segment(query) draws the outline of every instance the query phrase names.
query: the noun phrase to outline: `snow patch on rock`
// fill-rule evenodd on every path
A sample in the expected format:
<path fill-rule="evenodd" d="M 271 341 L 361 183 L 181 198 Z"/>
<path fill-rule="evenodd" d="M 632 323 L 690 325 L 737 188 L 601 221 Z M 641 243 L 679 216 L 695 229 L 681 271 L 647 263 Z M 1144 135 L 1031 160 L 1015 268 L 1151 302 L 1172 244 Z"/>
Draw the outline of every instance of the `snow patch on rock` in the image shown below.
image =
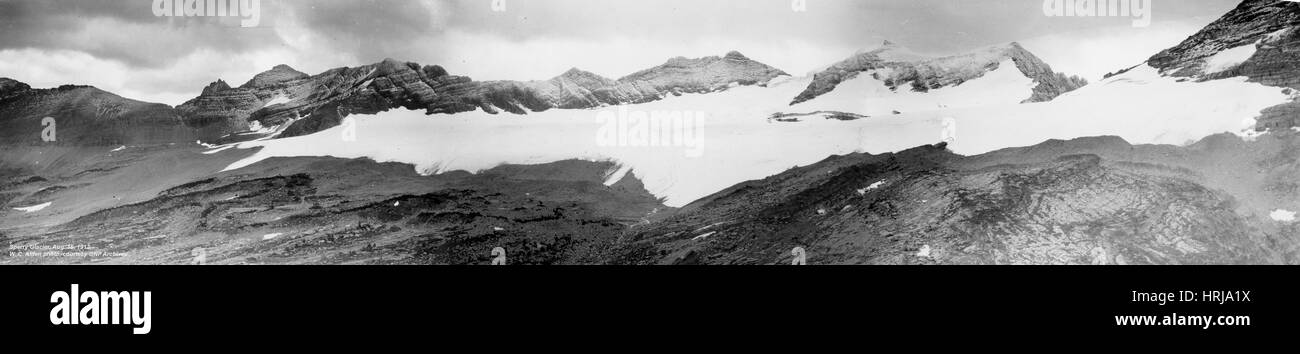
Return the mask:
<path fill-rule="evenodd" d="M 276 95 L 270 100 L 266 102 L 262 108 L 269 107 L 278 104 L 282 104 L 294 101 L 282 95 Z"/>
<path fill-rule="evenodd" d="M 44 203 L 26 207 L 17 207 L 12 209 L 28 213 L 39 211 L 44 209 L 52 205 L 52 201 Z"/>
<path fill-rule="evenodd" d="M 1206 62 L 1204 72 L 1208 74 L 1221 72 L 1232 68 L 1248 60 L 1254 55 L 1257 49 L 1257 45 L 1254 43 L 1221 51 L 1210 58 Z"/>
<path fill-rule="evenodd" d="M 867 191 L 869 191 L 877 189 L 884 185 L 885 181 L 881 179 L 881 181 L 876 182 L 862 189 L 858 189 L 857 192 L 860 195 L 865 195 Z"/>
<path fill-rule="evenodd" d="M 1270 218 L 1276 221 L 1289 223 L 1295 221 L 1296 217 L 1296 212 L 1282 209 L 1278 209 L 1270 213 Z"/>
<path fill-rule="evenodd" d="M 699 240 L 707 237 L 712 235 L 716 233 L 716 231 L 712 231 L 698 236 L 693 237 L 692 240 Z"/>

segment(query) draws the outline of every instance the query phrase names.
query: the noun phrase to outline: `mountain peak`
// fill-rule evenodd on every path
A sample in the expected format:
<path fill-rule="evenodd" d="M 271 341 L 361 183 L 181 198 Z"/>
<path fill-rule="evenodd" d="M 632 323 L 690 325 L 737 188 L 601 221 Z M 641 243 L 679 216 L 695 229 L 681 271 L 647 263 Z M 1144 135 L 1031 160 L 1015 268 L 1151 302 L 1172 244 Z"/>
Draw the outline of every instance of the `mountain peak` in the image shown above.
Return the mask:
<path fill-rule="evenodd" d="M 877 46 L 871 47 L 867 47 L 859 51 L 859 53 L 864 53 L 885 51 L 894 50 L 906 50 L 907 48 L 893 41 L 885 39 Z"/>
<path fill-rule="evenodd" d="M 609 79 L 594 73 L 590 72 L 575 67 L 566 71 L 562 74 L 554 78 L 553 80 L 567 80 L 576 82 L 580 84 L 594 83 L 599 84 L 607 84 L 613 80 Z"/>
<path fill-rule="evenodd" d="M 753 85 L 766 83 L 774 77 L 787 74 L 780 70 L 748 58 L 736 51 L 730 51 L 723 57 L 713 56 L 691 59 L 679 56 L 671 59 L 664 64 L 625 76 L 616 81 L 629 83 L 641 81 L 657 89 L 679 93 L 701 93 L 722 90 L 734 83 L 742 85 Z"/>
<path fill-rule="evenodd" d="M 204 88 L 201 94 L 204 95 L 209 95 L 221 92 L 227 90 L 231 88 L 227 83 L 220 79 L 219 79 Z"/>
<path fill-rule="evenodd" d="M 257 74 L 249 81 L 240 87 L 262 87 L 299 79 L 307 78 L 309 75 L 298 71 L 285 64 L 280 64 L 267 71 Z"/>
<path fill-rule="evenodd" d="M 1020 43 L 1012 41 L 1014 42 L 1003 43 L 1005 44 L 996 45 L 990 48 L 995 48 L 1002 51 L 1011 52 L 1028 52 L 1028 50 L 1023 47 Z"/>
<path fill-rule="evenodd" d="M 929 59 L 930 57 L 913 52 L 912 50 L 889 40 L 884 40 L 879 47 L 859 51 L 857 55 L 870 55 L 885 61 L 894 61 L 905 62 Z"/>
<path fill-rule="evenodd" d="M 22 82 L 8 78 L 0 77 L 0 97 L 8 96 L 11 93 L 15 93 L 25 91 L 30 89 L 30 86 Z"/>
<path fill-rule="evenodd" d="M 588 72 L 580 69 L 576 67 L 571 68 L 559 76 L 563 77 L 576 76 L 588 74 L 590 73 Z"/>
<path fill-rule="evenodd" d="M 378 75 L 387 75 L 408 69 L 412 69 L 412 65 L 419 69 L 416 64 L 398 60 L 393 58 L 385 58 L 378 63 L 373 65 L 375 66 Z"/>

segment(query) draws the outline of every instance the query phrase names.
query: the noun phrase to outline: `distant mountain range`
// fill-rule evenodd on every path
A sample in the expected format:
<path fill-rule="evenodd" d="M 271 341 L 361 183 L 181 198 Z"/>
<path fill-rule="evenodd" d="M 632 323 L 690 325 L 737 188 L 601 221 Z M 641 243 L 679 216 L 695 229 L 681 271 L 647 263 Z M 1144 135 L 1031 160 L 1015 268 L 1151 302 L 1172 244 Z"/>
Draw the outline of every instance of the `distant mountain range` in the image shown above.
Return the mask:
<path fill-rule="evenodd" d="M 546 81 L 475 81 L 468 77 L 453 75 L 438 65 L 425 65 L 388 59 L 376 64 L 332 69 L 312 76 L 279 64 L 236 88 L 220 79 L 202 89 L 201 94 L 170 111 L 165 105 L 152 106 L 150 113 L 127 111 L 117 115 L 96 117 L 96 121 L 127 119 L 159 133 L 149 135 L 149 139 L 164 139 L 169 136 L 187 140 L 199 139 L 217 143 L 263 136 L 272 133 L 245 134 L 262 128 L 281 127 L 273 133 L 285 137 L 308 134 L 337 125 L 345 114 L 372 114 L 397 108 L 423 110 L 428 114 L 451 114 L 476 110 L 492 113 L 524 114 L 555 109 L 579 109 L 650 102 L 677 95 L 717 92 L 740 86 L 762 86 L 787 73 L 732 51 L 724 55 L 690 59 L 681 56 L 615 80 L 575 68 Z M 1045 63 L 1015 43 L 987 48 L 961 55 L 937 58 L 908 54 L 905 49 L 888 42 L 879 49 L 858 54 L 816 74 L 810 86 L 791 103 L 796 104 L 833 90 L 837 84 L 869 71 L 887 81 L 894 88 L 923 92 L 975 80 L 1007 60 L 1013 61 L 1019 70 L 1038 84 L 1025 102 L 1045 101 L 1086 84 L 1083 80 L 1056 73 Z M 91 137 L 71 136 L 78 143 L 119 144 L 148 141 L 134 134 Z M 56 111 L 26 109 L 5 117 L 0 125 L 51 115 Z M 97 106 L 131 106 L 134 101 L 114 96 L 95 101 Z M 17 124 L 10 131 L 17 137 L 31 137 L 30 124 Z M 27 85 L 5 78 L 15 96 L 24 92 Z M 47 96 L 59 105 L 82 105 Z M 2 108 L 19 100 L 0 101 Z"/>
<path fill-rule="evenodd" d="M 65 142 L 111 145 L 130 142 L 182 141 L 196 139 L 217 142 L 250 137 L 231 134 L 251 132 L 250 127 L 280 127 L 282 137 L 308 134 L 336 125 L 342 114 L 371 114 L 396 108 L 424 110 L 429 114 L 450 114 L 475 110 L 519 114 L 556 109 L 578 109 L 656 101 L 670 95 L 724 91 L 733 86 L 761 86 L 786 73 L 733 51 L 725 55 L 691 59 L 680 57 L 615 80 L 575 68 L 546 81 L 475 81 L 468 77 L 452 75 L 443 68 L 388 59 L 376 64 L 332 69 L 316 75 L 305 74 L 285 65 L 277 66 L 234 88 L 221 79 L 203 88 L 199 96 L 174 108 L 126 99 L 88 86 L 66 86 L 38 91 L 12 79 L 0 79 L 0 125 L 8 142 L 33 142 L 32 129 L 40 129 L 30 120 L 65 114 Z M 1208 81 L 1241 75 L 1267 85 L 1296 89 L 1300 79 L 1296 73 L 1300 36 L 1293 28 L 1300 19 L 1294 4 L 1265 0 L 1248 0 L 1182 43 L 1154 55 L 1146 62 L 1166 75 Z M 814 74 L 807 88 L 791 100 L 794 106 L 835 90 L 837 86 L 860 75 L 870 75 L 894 90 L 924 92 L 973 82 L 1008 61 L 1036 84 L 1023 102 L 1044 102 L 1087 84 L 1085 80 L 1053 71 L 1051 66 L 1015 42 L 950 56 L 936 57 L 918 54 L 887 40 L 878 48 L 858 53 Z M 1258 122 L 1261 129 L 1297 127 L 1300 103 L 1293 102 L 1264 111 Z"/>
<path fill-rule="evenodd" d="M 547 81 L 474 81 L 468 77 L 452 75 L 438 65 L 424 66 L 387 59 L 379 63 L 353 68 L 334 69 L 311 77 L 282 65 L 258 75 L 246 84 L 233 89 L 221 81 L 209 85 L 200 96 L 176 108 L 189 119 L 217 125 L 223 133 L 232 133 L 246 129 L 249 122 L 257 122 L 262 126 L 274 126 L 289 123 L 285 136 L 306 134 L 336 125 L 339 111 L 370 114 L 395 108 L 421 109 L 430 114 L 451 114 L 479 109 L 494 114 L 503 111 L 516 114 L 553 109 L 576 109 L 654 101 L 669 95 L 720 91 L 736 85 L 761 85 L 784 72 L 750 59 L 737 52 L 731 52 L 722 57 L 674 58 L 664 64 L 613 80 L 575 68 Z"/>

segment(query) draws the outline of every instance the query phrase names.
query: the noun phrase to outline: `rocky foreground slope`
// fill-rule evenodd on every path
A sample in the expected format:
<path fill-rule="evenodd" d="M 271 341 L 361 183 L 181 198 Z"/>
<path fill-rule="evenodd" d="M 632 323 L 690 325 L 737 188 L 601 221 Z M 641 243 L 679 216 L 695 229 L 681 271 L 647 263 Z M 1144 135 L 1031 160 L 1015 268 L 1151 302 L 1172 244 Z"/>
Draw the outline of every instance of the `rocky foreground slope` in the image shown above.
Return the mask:
<path fill-rule="evenodd" d="M 189 264 L 199 259 L 206 264 L 486 264 L 493 258 L 492 248 L 506 248 L 511 264 L 587 264 L 604 262 L 602 255 L 628 226 L 644 222 L 644 218 L 666 208 L 632 177 L 610 186 L 601 183 L 605 172 L 614 166 L 608 163 L 569 161 L 533 166 L 504 166 L 472 175 L 464 172 L 430 176 L 418 176 L 409 165 L 329 158 L 297 158 L 269 160 L 239 171 L 167 185 L 137 201 L 91 211 L 64 201 L 111 198 L 86 182 L 127 184 L 119 177 L 134 170 L 161 168 L 170 161 L 156 152 L 144 156 L 106 155 L 98 163 L 125 165 L 126 169 L 92 171 L 84 174 L 39 173 L 0 166 L 0 196 L 19 204 L 56 203 L 36 216 L 8 208 L 0 211 L 0 244 L 8 243 L 19 255 L 0 254 L 0 264 Z M 78 249 L 59 249 L 67 245 L 80 245 Z"/>
<path fill-rule="evenodd" d="M 790 264 L 795 247 L 804 248 L 808 264 L 1296 264 L 1300 257 L 1300 224 L 1270 218 L 1271 210 L 1297 210 L 1300 198 L 1300 134 L 1273 135 L 1251 143 L 1227 134 L 1210 137 L 1192 146 L 1134 146 L 1118 138 L 1106 137 L 1059 141 L 966 157 L 952 154 L 939 144 L 890 154 L 837 156 L 764 179 L 743 183 L 685 206 L 675 215 L 629 232 L 608 262 L 619 264 Z"/>
<path fill-rule="evenodd" d="M 512 264 L 790 264 L 796 246 L 805 250 L 808 264 L 1295 264 L 1300 262 L 1300 224 L 1277 217 L 1279 212 L 1300 210 L 1300 133 L 1277 133 L 1246 141 L 1231 135 L 1215 135 L 1191 146 L 1133 145 L 1113 136 L 1056 141 L 973 156 L 954 155 L 939 144 L 889 154 L 837 156 L 760 180 L 741 183 L 678 209 L 666 208 L 631 176 L 609 187 L 600 182 L 614 165 L 573 160 L 534 166 L 504 166 L 477 174 L 416 175 L 410 165 L 329 158 L 275 158 L 235 171 L 164 184 L 129 203 L 92 210 L 65 201 L 108 199 L 108 193 L 130 198 L 99 186 L 151 178 L 121 176 L 174 163 L 152 152 L 132 158 L 107 155 L 101 163 L 126 167 L 78 173 L 46 173 L 0 168 L 0 194 L 13 206 L 55 201 L 55 205 L 33 215 L 10 208 L 0 211 L 0 233 L 21 250 L 81 244 L 102 253 L 71 256 L 23 256 L 0 259 L 0 263 L 189 263 L 199 248 L 208 262 L 219 264 L 311 263 L 488 264 L 496 247 L 506 248 Z"/>
<path fill-rule="evenodd" d="M 886 40 L 881 47 L 873 50 L 860 52 L 814 75 L 813 80 L 806 89 L 793 100 L 792 105 L 807 101 L 832 91 L 838 84 L 868 73 L 895 91 L 900 89 L 921 92 L 958 85 L 979 78 L 996 69 L 1005 61 L 1011 60 L 1020 72 L 1037 84 L 1023 102 L 1039 102 L 1048 101 L 1062 94 L 1086 85 L 1086 80 L 1053 71 L 1050 66 L 1017 43 L 1012 43 L 984 48 L 964 54 L 936 58 L 913 53 L 907 49 Z"/>

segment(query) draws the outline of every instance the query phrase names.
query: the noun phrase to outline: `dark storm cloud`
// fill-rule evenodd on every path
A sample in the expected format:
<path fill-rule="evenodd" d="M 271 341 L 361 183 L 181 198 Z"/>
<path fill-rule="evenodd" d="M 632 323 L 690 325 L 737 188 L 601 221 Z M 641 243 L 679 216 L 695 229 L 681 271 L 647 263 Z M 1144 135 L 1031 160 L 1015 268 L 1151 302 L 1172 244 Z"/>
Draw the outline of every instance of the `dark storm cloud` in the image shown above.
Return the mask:
<path fill-rule="evenodd" d="M 422 46 L 434 45 L 421 40 L 439 34 L 445 24 L 444 18 L 450 15 L 443 1 L 391 1 L 369 0 L 318 0 L 320 1 L 283 2 L 286 11 L 292 12 L 297 24 L 320 38 L 327 45 L 354 56 L 374 60 L 386 57 L 409 58 L 420 51 Z"/>
<path fill-rule="evenodd" d="M 944 52 L 1032 37 L 1046 33 L 1110 26 L 1125 23 L 1123 18 L 1064 19 L 1041 16 L 1042 0 L 806 0 L 807 12 L 793 12 L 790 0 L 666 0 L 644 1 L 567 0 L 505 0 L 506 12 L 493 12 L 491 0 L 418 0 L 414 1 L 338 0 L 297 1 L 261 0 L 262 26 L 242 29 L 234 22 L 210 17 L 156 18 L 152 12 L 153 0 L 0 0 L 0 50 L 22 48 L 74 50 L 140 67 L 159 67 L 202 48 L 228 54 L 286 45 L 275 29 L 281 17 L 293 17 L 293 24 L 316 36 L 340 55 L 366 60 L 427 57 L 429 52 L 457 44 L 428 41 L 447 31 L 489 35 L 515 42 L 543 39 L 602 40 L 615 36 L 630 39 L 647 38 L 663 41 L 689 41 L 709 36 L 741 40 L 796 40 L 816 46 L 867 47 L 887 38 L 921 51 Z M 1236 0 L 1153 0 L 1156 21 L 1220 14 L 1230 8 Z"/>
<path fill-rule="evenodd" d="M 254 28 L 240 28 L 234 18 L 198 17 L 155 17 L 152 10 L 153 0 L 4 0 L 0 6 L 0 50 L 32 48 L 37 49 L 74 50 L 140 67 L 161 67 L 200 48 L 227 53 L 234 53 L 283 44 L 270 26 Z M 263 14 L 274 13 L 275 8 L 263 6 Z"/>
<path fill-rule="evenodd" d="M 806 12 L 793 12 L 790 0 L 667 0 L 645 1 L 557 0 L 532 1 L 506 0 L 507 12 L 491 12 L 490 1 L 454 1 L 447 7 L 457 15 L 448 18 L 449 27 L 476 33 L 489 33 L 519 41 L 538 37 L 597 38 L 613 36 L 666 38 L 688 40 L 706 36 L 734 38 L 774 39 L 790 38 L 819 44 L 861 46 L 878 44 L 878 39 L 890 39 L 920 50 L 943 52 L 1028 38 L 1055 32 L 1083 30 L 1128 24 L 1131 18 L 1054 18 L 1043 16 L 1043 0 L 806 0 Z M 1177 21 L 1195 17 L 1216 17 L 1234 6 L 1239 0 L 1153 0 L 1156 21 Z"/>

